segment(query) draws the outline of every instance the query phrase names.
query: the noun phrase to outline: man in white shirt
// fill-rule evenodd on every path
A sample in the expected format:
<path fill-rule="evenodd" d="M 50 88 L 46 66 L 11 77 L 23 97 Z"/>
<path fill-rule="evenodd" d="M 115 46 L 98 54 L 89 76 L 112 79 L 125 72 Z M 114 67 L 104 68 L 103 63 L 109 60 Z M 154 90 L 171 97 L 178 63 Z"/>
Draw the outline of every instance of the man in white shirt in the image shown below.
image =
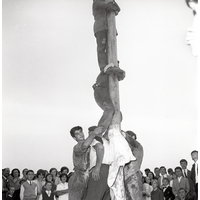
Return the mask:
<path fill-rule="evenodd" d="M 91 145 L 90 156 L 90 174 L 88 182 L 88 184 L 86 196 L 84 200 L 108 200 L 111 198 L 110 195 L 110 189 L 107 183 L 110 162 L 109 153 L 109 141 L 107 140 L 103 137 L 99 139 L 98 137 L 94 139 Z M 97 160 L 102 158 L 102 163 L 99 171 L 98 163 L 101 163 Z M 97 126 L 93 126 L 88 129 L 90 135 L 90 131 L 93 131 L 96 127 Z M 98 152 L 99 147 L 100 145 L 104 148 L 99 151 Z"/>

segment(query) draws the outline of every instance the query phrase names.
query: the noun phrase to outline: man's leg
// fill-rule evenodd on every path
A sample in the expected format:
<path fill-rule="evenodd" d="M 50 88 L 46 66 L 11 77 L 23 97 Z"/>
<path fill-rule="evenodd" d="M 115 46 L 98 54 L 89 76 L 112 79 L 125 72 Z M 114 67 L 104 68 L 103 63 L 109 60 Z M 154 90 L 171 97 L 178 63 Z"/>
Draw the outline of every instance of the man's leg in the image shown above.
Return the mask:
<path fill-rule="evenodd" d="M 100 107 L 104 111 L 102 116 L 98 123 L 98 126 L 104 127 L 104 129 L 103 131 L 107 130 L 111 123 L 115 110 L 110 98 L 110 95 L 108 90 L 108 86 L 106 87 L 96 87 L 94 91 L 94 96 L 97 103 Z"/>
<path fill-rule="evenodd" d="M 83 173 L 84 172 L 74 172 L 74 174 L 70 177 L 68 185 L 69 187 L 69 200 L 83 200 L 84 197 L 86 193 L 87 183 L 88 179 L 88 175 Z"/>
<path fill-rule="evenodd" d="M 100 31 L 95 34 L 97 45 L 97 50 L 98 62 L 100 69 L 100 70 L 104 69 L 104 67 L 108 64 L 107 49 L 107 30 L 102 30 L 104 31 Z"/>

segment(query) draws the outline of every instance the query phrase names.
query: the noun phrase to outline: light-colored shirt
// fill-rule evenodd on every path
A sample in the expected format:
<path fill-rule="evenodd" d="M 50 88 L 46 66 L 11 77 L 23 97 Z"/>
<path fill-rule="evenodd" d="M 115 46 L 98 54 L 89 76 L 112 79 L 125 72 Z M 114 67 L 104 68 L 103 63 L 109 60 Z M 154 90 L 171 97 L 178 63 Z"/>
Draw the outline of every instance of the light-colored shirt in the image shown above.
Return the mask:
<path fill-rule="evenodd" d="M 62 183 L 58 184 L 56 190 L 60 190 L 58 191 L 63 190 L 69 189 L 68 188 L 68 183 L 66 182 L 64 183 Z M 69 197 L 68 196 L 69 193 L 65 193 L 67 194 L 60 195 L 58 199 L 61 200 L 68 200 Z"/>
<path fill-rule="evenodd" d="M 109 141 L 104 138 L 102 138 L 103 142 L 104 150 L 104 155 L 103 159 L 102 164 L 111 164 L 110 159 L 109 143 Z M 90 155 L 90 169 L 96 165 L 96 159 L 97 159 L 95 147 L 94 149 L 93 145 L 94 147 L 97 143 L 101 143 L 95 139 L 94 139 L 90 146 L 91 146 Z"/>
<path fill-rule="evenodd" d="M 46 192 L 49 197 L 50 197 L 50 196 L 52 192 L 50 189 L 50 191 L 46 190 L 45 192 Z M 39 200 L 43 200 L 42 195 L 40 195 Z M 54 200 L 56 200 L 55 194 L 54 196 Z"/>
<path fill-rule="evenodd" d="M 195 180 L 196 178 L 196 183 L 198 183 L 198 159 L 195 163 L 195 178 L 196 176 Z"/>
<path fill-rule="evenodd" d="M 23 200 L 24 199 L 24 195 L 25 189 L 22 183 L 20 191 L 20 199 Z M 37 187 L 36 185 L 34 193 L 36 197 L 37 195 Z M 27 180 L 26 182 L 29 182 L 27 183 L 31 185 L 32 183 L 36 184 L 32 181 Z"/>
<path fill-rule="evenodd" d="M 163 187 L 163 192 L 165 192 L 165 190 L 171 185 L 167 185 Z"/>
<path fill-rule="evenodd" d="M 187 178 L 187 169 L 182 169 L 183 176 Z"/>
<path fill-rule="evenodd" d="M 181 177 L 177 177 L 179 183 L 180 183 L 182 176 Z"/>

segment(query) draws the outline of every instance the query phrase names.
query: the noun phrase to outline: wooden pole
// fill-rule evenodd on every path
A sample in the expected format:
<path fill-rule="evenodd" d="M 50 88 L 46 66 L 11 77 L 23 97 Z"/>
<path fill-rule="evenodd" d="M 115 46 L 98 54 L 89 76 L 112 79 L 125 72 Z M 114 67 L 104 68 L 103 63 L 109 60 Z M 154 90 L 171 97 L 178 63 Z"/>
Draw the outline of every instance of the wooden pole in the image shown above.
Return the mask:
<path fill-rule="evenodd" d="M 117 50 L 117 44 L 116 33 L 117 35 L 116 28 L 115 13 L 114 11 L 107 13 L 108 27 L 108 42 L 108 63 L 112 63 L 117 67 L 118 67 Z M 118 79 L 116 75 L 115 74 L 111 74 L 109 77 L 109 86 L 110 96 L 115 109 L 115 111 L 111 124 L 110 128 L 116 128 L 118 127 L 120 129 L 121 116 L 120 111 L 119 92 L 119 88 Z M 112 0 L 107 0 L 107 2 L 112 2 Z"/>

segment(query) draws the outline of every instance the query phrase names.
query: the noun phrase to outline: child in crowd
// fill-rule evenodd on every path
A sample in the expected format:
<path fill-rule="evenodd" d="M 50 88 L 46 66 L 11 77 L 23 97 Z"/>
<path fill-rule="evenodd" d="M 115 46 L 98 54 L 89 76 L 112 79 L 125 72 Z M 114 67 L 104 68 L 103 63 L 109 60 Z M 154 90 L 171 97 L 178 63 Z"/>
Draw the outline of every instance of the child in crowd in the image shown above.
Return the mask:
<path fill-rule="evenodd" d="M 14 198 L 15 187 L 11 187 L 13 186 L 9 187 L 9 191 L 7 192 L 6 197 L 5 199 L 8 200 L 13 200 Z"/>
<path fill-rule="evenodd" d="M 63 173 L 60 175 L 60 177 L 61 183 L 58 184 L 56 190 L 56 195 L 60 197 L 57 198 L 60 200 L 68 200 L 68 185 L 67 181 L 68 179 L 67 174 Z"/>
<path fill-rule="evenodd" d="M 163 185 L 162 189 L 164 196 L 165 200 L 174 200 L 175 198 L 175 197 L 172 191 L 172 187 L 168 184 L 170 184 L 170 182 L 168 178 L 164 178 L 163 181 Z"/>
<path fill-rule="evenodd" d="M 39 200 L 55 200 L 56 199 L 53 191 L 52 190 L 52 182 L 48 181 L 47 180 L 44 186 L 44 190 L 43 188 L 42 193 L 40 196 Z"/>
<path fill-rule="evenodd" d="M 52 184 L 52 188 L 51 189 L 53 193 L 56 189 L 56 186 L 53 181 L 53 177 L 51 173 L 48 173 L 45 178 L 45 182 L 51 182 Z M 46 189 L 45 184 L 42 189 L 42 191 Z"/>
<path fill-rule="evenodd" d="M 151 200 L 164 200 L 163 192 L 159 189 L 158 184 L 158 180 L 155 180 L 155 178 L 152 182 L 153 191 L 151 193 Z"/>
<path fill-rule="evenodd" d="M 32 170 L 28 170 L 27 173 L 27 181 L 26 181 L 21 185 L 20 194 L 20 199 L 23 200 L 35 200 L 37 196 L 37 184 L 33 181 L 34 175 L 34 171 Z"/>

